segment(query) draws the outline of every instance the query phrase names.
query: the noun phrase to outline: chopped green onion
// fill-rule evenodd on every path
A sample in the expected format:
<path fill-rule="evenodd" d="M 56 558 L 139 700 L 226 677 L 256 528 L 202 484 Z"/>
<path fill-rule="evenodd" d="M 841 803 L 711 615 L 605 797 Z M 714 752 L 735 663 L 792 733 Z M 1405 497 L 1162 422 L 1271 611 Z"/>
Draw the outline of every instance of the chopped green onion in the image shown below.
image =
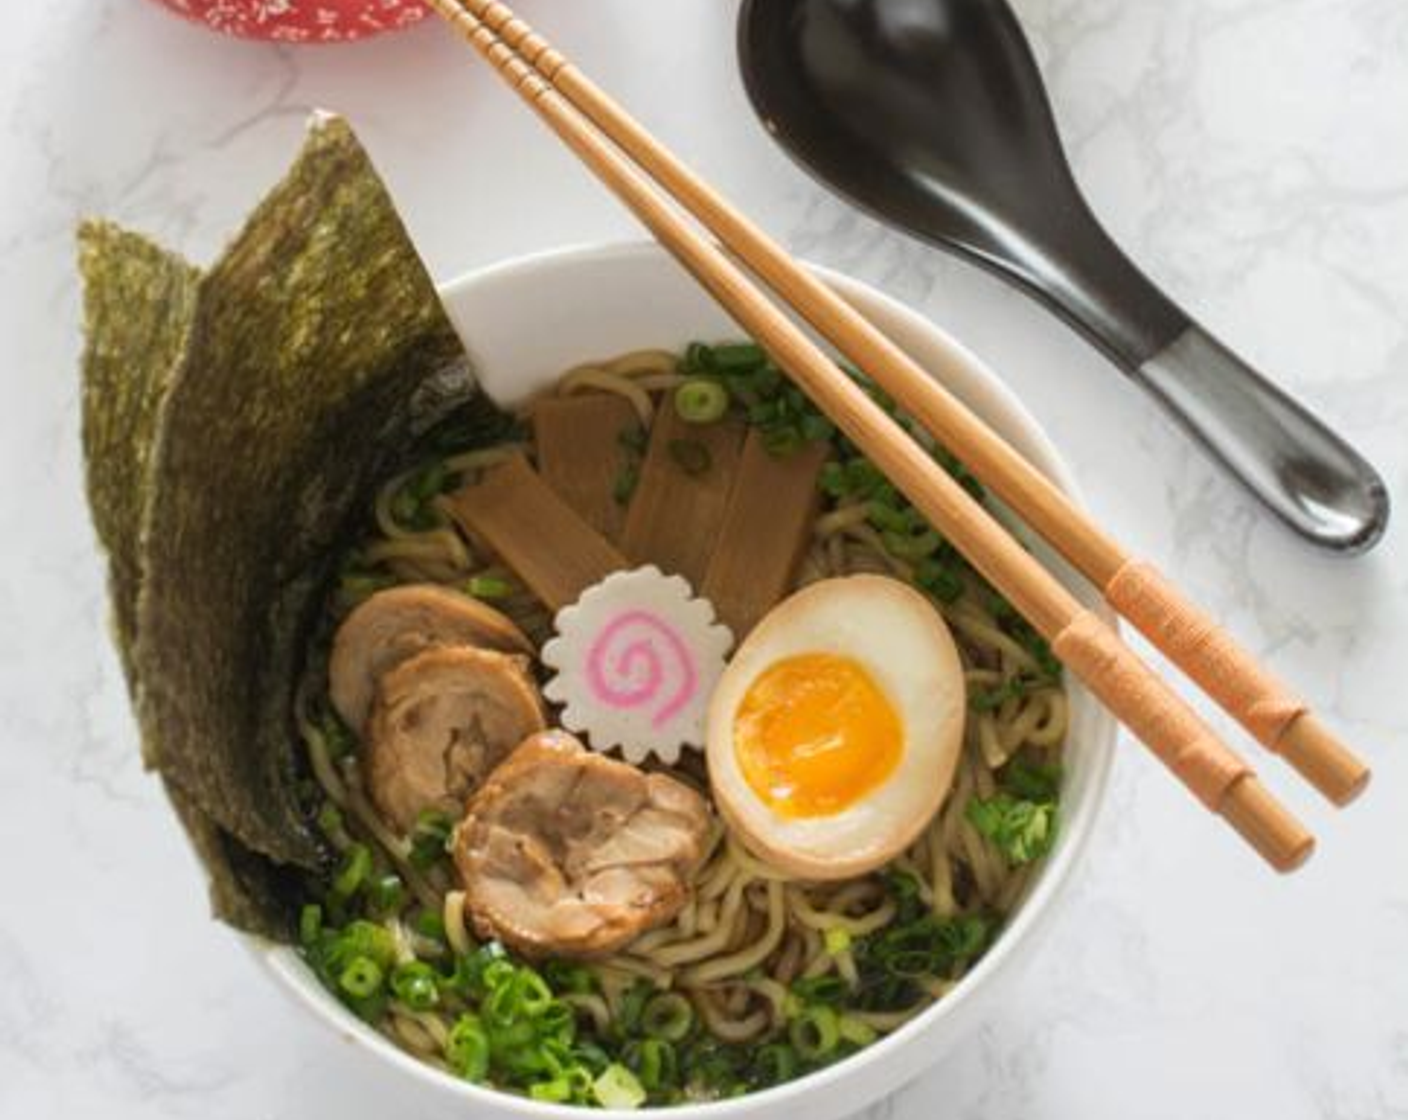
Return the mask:
<path fill-rule="evenodd" d="M 573 1057 L 580 1063 L 583 1069 L 594 1075 L 604 1070 L 611 1060 L 606 1050 L 598 1043 L 589 1039 L 579 1039 L 574 1044 L 572 1050 Z"/>
<path fill-rule="evenodd" d="M 712 348 L 702 342 L 692 342 L 686 348 L 684 354 L 678 365 L 679 372 L 688 375 L 711 371 L 713 359 Z"/>
<path fill-rule="evenodd" d="M 994 592 L 989 596 L 989 606 L 1003 630 L 1028 652 L 1037 663 L 1040 674 L 1055 682 L 1062 676 L 1062 664 L 1054 654 L 1049 644 L 1031 624 L 1018 613 L 1006 599 Z"/>
<path fill-rule="evenodd" d="M 914 921 L 928 912 L 928 908 L 922 897 L 920 883 L 916 875 L 905 870 L 892 868 L 885 873 L 885 884 L 887 892 L 896 904 L 895 924 L 903 926 Z"/>
<path fill-rule="evenodd" d="M 962 576 L 949 564 L 939 559 L 929 557 L 921 560 L 916 572 L 916 581 L 921 588 L 944 603 L 953 603 L 961 596 L 965 588 Z"/>
<path fill-rule="evenodd" d="M 674 1047 L 671 1043 L 659 1038 L 649 1038 L 628 1043 L 623 1052 L 623 1061 L 635 1072 L 643 1087 L 651 1094 L 675 1086 L 678 1075 L 678 1061 Z"/>
<path fill-rule="evenodd" d="M 648 441 L 648 435 L 646 429 L 640 423 L 632 423 L 618 433 L 617 442 L 625 450 L 639 454 L 645 451 Z"/>
<path fill-rule="evenodd" d="M 393 496 L 390 503 L 390 511 L 395 521 L 406 528 L 418 528 L 421 518 L 422 504 L 408 486 L 397 491 Z"/>
<path fill-rule="evenodd" d="M 431 867 L 445 856 L 454 823 L 448 814 L 437 810 L 429 809 L 422 811 L 417 817 L 411 833 L 412 846 L 409 858 L 413 866 L 422 869 Z"/>
<path fill-rule="evenodd" d="M 510 988 L 517 974 L 516 966 L 508 959 L 504 950 L 495 943 L 491 946 L 485 946 L 474 955 L 482 961 L 480 968 L 483 986 L 489 992 Z"/>
<path fill-rule="evenodd" d="M 890 954 L 885 962 L 888 972 L 895 977 L 907 979 L 919 979 L 933 974 L 937 971 L 938 965 L 935 954 L 925 947 L 913 949 L 897 949 Z"/>
<path fill-rule="evenodd" d="M 809 443 L 824 442 L 832 438 L 835 433 L 835 425 L 827 418 L 819 414 L 809 413 L 800 420 L 800 431 L 803 439 Z"/>
<path fill-rule="evenodd" d="M 432 502 L 443 492 L 448 478 L 448 473 L 443 461 L 436 461 L 413 474 L 392 498 L 390 509 L 395 520 L 406 528 L 414 530 L 426 530 L 434 527 L 440 520 Z"/>
<path fill-rule="evenodd" d="M 612 1063 L 592 1082 L 592 1092 L 598 1104 L 607 1109 L 635 1109 L 644 1103 L 647 1095 L 639 1080 L 627 1067 L 618 1063 Z"/>
<path fill-rule="evenodd" d="M 466 1013 L 459 1018 L 449 1032 L 445 1048 L 445 1056 L 447 1063 L 454 1072 L 463 1079 L 474 1082 L 483 1081 L 489 1072 L 490 1056 L 490 1043 L 489 1038 L 477 1016 Z"/>
<path fill-rule="evenodd" d="M 643 1007 L 640 1022 L 641 1029 L 647 1036 L 671 1042 L 679 1042 L 689 1034 L 694 1022 L 693 1008 L 685 997 L 677 993 L 661 993 L 651 998 Z"/>
<path fill-rule="evenodd" d="M 788 1030 L 789 1040 L 799 1056 L 805 1060 L 812 1061 L 827 1057 L 835 1050 L 840 1040 L 838 1017 L 833 1009 L 824 1005 L 812 1005 L 804 1008 L 791 1022 Z"/>
<path fill-rule="evenodd" d="M 394 961 L 396 952 L 396 941 L 392 933 L 383 926 L 369 921 L 357 920 L 348 924 L 339 935 L 349 949 L 354 950 L 370 957 L 385 969 L 390 967 Z"/>
<path fill-rule="evenodd" d="M 383 968 L 374 960 L 367 956 L 356 956 L 339 973 L 338 982 L 341 989 L 354 998 L 365 999 L 371 997 L 380 989 L 384 976 Z"/>
<path fill-rule="evenodd" d="M 550 1080 L 531 1083 L 528 1092 L 531 1099 L 553 1103 L 564 1103 L 570 1101 L 573 1096 L 573 1084 L 566 1076 L 559 1076 Z"/>
<path fill-rule="evenodd" d="M 327 712 L 319 722 L 318 729 L 322 735 L 324 746 L 330 758 L 339 760 L 353 753 L 357 744 L 357 738 L 335 713 Z"/>
<path fill-rule="evenodd" d="M 935 458 L 966 491 L 976 500 L 983 501 L 987 492 L 981 483 L 966 467 L 959 459 L 946 449 L 938 448 L 934 454 Z"/>
<path fill-rule="evenodd" d="M 861 457 L 849 460 L 845 467 L 847 494 L 858 497 L 875 497 L 881 493 L 887 482 L 882 472 L 868 460 Z"/>
<path fill-rule="evenodd" d="M 305 946 L 311 946 L 318 940 L 323 928 L 323 914 L 322 907 L 315 903 L 309 903 L 302 906 L 299 918 L 299 939 L 301 944 Z"/>
<path fill-rule="evenodd" d="M 616 1022 L 622 1032 L 628 1035 L 638 1033 L 644 1007 L 654 991 L 654 987 L 648 981 L 641 979 L 631 984 L 622 995 L 616 1013 Z"/>
<path fill-rule="evenodd" d="M 486 1023 L 494 1029 L 515 1025 L 521 1019 L 518 1001 L 512 974 L 505 980 L 498 980 L 496 970 L 486 969 L 483 975 L 484 988 L 488 991 L 481 1004 L 481 1010 Z M 508 964 L 509 970 L 514 967 Z"/>
<path fill-rule="evenodd" d="M 388 575 L 355 572 L 342 575 L 339 584 L 339 592 L 342 599 L 349 607 L 354 606 L 378 592 L 395 585 L 396 580 Z"/>
<path fill-rule="evenodd" d="M 878 931 L 857 945 L 857 959 L 862 975 L 862 986 L 866 985 L 868 972 L 873 986 L 876 972 L 890 985 L 892 997 L 913 992 L 912 980 L 927 976 L 948 976 L 956 966 L 979 954 L 989 941 L 992 931 L 989 921 L 978 915 L 961 915 L 948 919 L 939 919 L 926 911 L 918 918 Z"/>
<path fill-rule="evenodd" d="M 1012 678 L 993 688 L 975 691 L 969 698 L 969 706 L 976 711 L 991 711 L 1000 707 L 1009 700 L 1027 695 L 1036 690 L 1051 686 L 1053 682 L 1050 678 L 1023 674 Z M 1032 797 L 1032 800 L 1052 799 L 1048 797 Z"/>
<path fill-rule="evenodd" d="M 670 456 L 685 473 L 692 476 L 704 475 L 712 465 L 712 456 L 707 446 L 694 440 L 680 439 L 671 439 L 667 445 Z"/>
<path fill-rule="evenodd" d="M 719 421 L 726 414 L 730 398 L 724 387 L 716 381 L 703 378 L 692 378 L 679 386 L 674 393 L 674 407 L 681 420 L 693 424 L 710 424 Z"/>
<path fill-rule="evenodd" d="M 578 994 L 586 994 L 596 991 L 598 986 L 596 978 L 591 969 L 579 963 L 561 960 L 548 960 L 542 967 L 543 975 L 553 990 L 558 992 Z"/>
<path fill-rule="evenodd" d="M 576 1033 L 576 1017 L 572 1008 L 561 1000 L 551 999 L 547 1007 L 535 1016 L 536 1029 L 540 1038 L 555 1040 L 565 1045 L 572 1043 Z"/>
<path fill-rule="evenodd" d="M 734 343 L 715 346 L 710 350 L 706 368 L 721 373 L 735 374 L 751 372 L 765 365 L 767 361 L 767 353 L 755 343 Z"/>
<path fill-rule="evenodd" d="M 867 1046 L 876 1040 L 878 1033 L 872 1026 L 855 1016 L 843 1013 L 838 1018 L 838 1032 L 842 1041 L 861 1047 Z"/>
<path fill-rule="evenodd" d="M 797 1053 L 790 1045 L 775 1042 L 764 1045 L 757 1050 L 753 1063 L 755 1080 L 762 1087 L 777 1085 L 790 1080 L 797 1075 L 799 1066 Z"/>
<path fill-rule="evenodd" d="M 780 408 L 781 402 L 774 400 L 763 400 L 749 406 L 747 414 L 748 422 L 752 425 L 765 428 L 777 422 L 780 418 Z"/>
<path fill-rule="evenodd" d="M 795 453 L 803 447 L 806 441 L 799 428 L 793 425 L 788 425 L 763 432 L 763 446 L 768 453 L 777 458 L 781 458 Z"/>
<path fill-rule="evenodd" d="M 509 1026 L 521 1019 L 531 1019 L 540 1015 L 555 1003 L 551 990 L 541 976 L 531 968 L 515 966 L 505 959 L 491 963 L 485 970 L 483 979 L 488 993 L 482 1004 L 482 1011 L 486 1021 L 493 1026 Z"/>
<path fill-rule="evenodd" d="M 682 1062 L 687 1082 L 686 1093 L 714 1098 L 730 1096 L 746 1089 L 745 1076 L 748 1052 L 740 1047 L 726 1046 L 706 1036 L 700 1038 L 685 1050 Z"/>
<path fill-rule="evenodd" d="M 332 881 L 331 888 L 334 895 L 343 899 L 351 898 L 359 889 L 372 870 L 372 854 L 366 844 L 355 843 L 347 850 L 342 864 Z"/>
<path fill-rule="evenodd" d="M 466 584 L 466 591 L 472 597 L 483 600 L 502 600 L 510 597 L 515 593 L 516 587 L 511 581 L 502 578 L 487 576 L 476 576 L 470 578 Z"/>
<path fill-rule="evenodd" d="M 390 985 L 393 994 L 410 1009 L 416 1011 L 427 1011 L 439 1004 L 439 990 L 435 970 L 421 961 L 410 961 L 398 966 L 392 974 Z"/>
<path fill-rule="evenodd" d="M 430 909 L 423 909 L 417 912 L 411 924 L 414 931 L 422 937 L 434 941 L 445 943 L 447 939 L 443 915 L 440 911 Z"/>
<path fill-rule="evenodd" d="M 1016 797 L 1032 801 L 1055 801 L 1059 796 L 1063 773 L 1062 767 L 1058 764 L 1046 764 L 1030 762 L 1018 755 L 1006 763 L 998 773 L 998 784 L 1002 789 Z"/>
<path fill-rule="evenodd" d="M 345 850 L 353 843 L 346 830 L 343 815 L 338 807 L 330 801 L 325 801 L 319 809 L 315 819 L 318 828 L 337 849 Z"/>
<path fill-rule="evenodd" d="M 964 813 L 970 823 L 1002 853 L 1010 865 L 1019 866 L 1044 856 L 1055 841 L 1057 829 L 1055 802 L 1037 802 L 1016 798 L 1006 793 L 999 793 L 988 799 L 971 798 Z"/>
<path fill-rule="evenodd" d="M 898 508 L 881 501 L 873 499 L 867 503 L 866 512 L 867 518 L 876 529 L 889 533 L 908 533 L 913 526 L 908 510 Z"/>
<path fill-rule="evenodd" d="M 626 505 L 633 494 L 638 483 L 640 470 L 639 464 L 634 461 L 628 461 L 622 465 L 617 474 L 613 484 L 613 500 L 620 505 Z"/>
<path fill-rule="evenodd" d="M 1010 681 L 994 688 L 974 690 L 968 697 L 968 705 L 971 710 L 979 712 L 995 711 L 1018 694 Z"/>
<path fill-rule="evenodd" d="M 785 382 L 784 376 L 778 368 L 770 363 L 766 363 L 751 374 L 752 383 L 757 392 L 767 395 L 776 393 Z"/>
<path fill-rule="evenodd" d="M 823 935 L 823 941 L 826 953 L 833 957 L 846 952 L 851 948 L 852 940 L 848 931 L 838 926 L 826 928 Z"/>
<path fill-rule="evenodd" d="M 511 415 L 492 409 L 486 411 L 481 400 L 475 399 L 453 412 L 433 428 L 428 436 L 428 443 L 438 454 L 448 455 L 523 438 L 522 423 Z"/>
<path fill-rule="evenodd" d="M 800 1010 L 801 1006 L 811 1003 L 836 1004 L 844 1000 L 848 993 L 849 987 L 842 977 L 834 973 L 800 978 L 793 982 L 790 993 L 800 1001 L 796 1010 Z"/>
<path fill-rule="evenodd" d="M 423 500 L 427 500 L 437 496 L 444 490 L 448 475 L 444 461 L 437 461 L 419 471 L 410 481 L 409 485 L 415 495 Z"/>
<path fill-rule="evenodd" d="M 500 1023 L 488 1022 L 487 1027 L 490 1036 L 491 1048 L 502 1064 L 521 1072 L 541 1072 L 550 1068 L 551 1063 L 545 1049 L 528 1049 L 535 1039 L 535 1031 L 532 1023 L 522 1018 Z"/>
<path fill-rule="evenodd" d="M 555 1002 L 551 988 L 538 972 L 525 966 L 519 969 L 517 978 L 520 1006 L 524 1014 L 530 1017 L 536 1017 L 544 1013 Z"/>
<path fill-rule="evenodd" d="M 730 395 L 731 399 L 747 409 L 758 403 L 762 392 L 762 372 L 755 374 L 724 374 L 719 376 Z"/>
<path fill-rule="evenodd" d="M 400 876 L 394 873 L 389 873 L 373 878 L 366 888 L 367 907 L 378 916 L 385 916 L 399 912 L 405 903 L 407 896 L 405 885 Z"/>
<path fill-rule="evenodd" d="M 943 543 L 942 538 L 932 530 L 927 530 L 918 534 L 887 532 L 882 534 L 882 541 L 887 552 L 899 559 L 917 561 L 925 559 L 937 552 Z"/>
<path fill-rule="evenodd" d="M 566 1067 L 562 1075 L 566 1077 L 572 1087 L 572 1099 L 580 1103 L 589 1103 L 594 1078 L 600 1072 L 604 1071 L 606 1063 L 598 1070 L 590 1069 L 583 1061 L 575 1060 L 572 1064 Z"/>
<path fill-rule="evenodd" d="M 396 940 L 386 928 L 359 918 L 337 931 L 323 930 L 309 950 L 310 961 L 320 974 L 335 981 L 342 970 L 356 958 L 365 956 L 385 971 L 394 964 L 396 955 Z"/>
<path fill-rule="evenodd" d="M 921 891 L 921 882 L 914 872 L 900 868 L 890 868 L 885 871 L 884 875 L 886 890 L 902 905 L 909 901 L 919 899 Z"/>

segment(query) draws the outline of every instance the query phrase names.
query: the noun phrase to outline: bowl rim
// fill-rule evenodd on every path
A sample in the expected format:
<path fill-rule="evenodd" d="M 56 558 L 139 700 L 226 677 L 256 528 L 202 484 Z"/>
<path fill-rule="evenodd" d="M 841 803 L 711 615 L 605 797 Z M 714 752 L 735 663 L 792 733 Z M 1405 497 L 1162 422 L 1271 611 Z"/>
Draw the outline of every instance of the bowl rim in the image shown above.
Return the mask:
<path fill-rule="evenodd" d="M 723 1120 L 785 1106 L 791 1098 L 859 1077 L 867 1067 L 914 1042 L 1022 963 L 1019 948 L 1034 946 L 1049 929 L 1106 801 L 1117 736 L 1116 720 L 1092 699 L 1095 708 L 1088 733 L 1088 794 L 1072 815 L 1062 814 L 1060 842 L 993 945 L 951 991 L 889 1034 L 841 1061 L 788 1082 L 735 1098 L 632 1110 L 601 1109 L 537 1101 L 521 1095 L 460 1080 L 409 1054 L 355 1016 L 325 991 L 294 948 L 242 933 L 244 944 L 292 998 L 345 1040 L 363 1045 L 395 1068 L 465 1102 L 541 1120 L 569 1120 L 589 1115 L 616 1118 L 665 1115 L 681 1120 Z M 1083 496 L 1063 456 L 1014 392 L 993 370 L 935 321 L 871 285 L 822 265 L 802 263 L 849 299 L 857 295 L 880 306 L 913 331 L 940 345 L 994 401 L 1044 460 L 1039 467 L 1079 506 Z M 577 243 L 525 253 L 458 274 L 435 286 L 447 308 L 470 289 L 543 270 L 666 257 L 666 250 L 651 240 L 632 239 Z M 1116 621 L 1106 606 L 1091 607 L 1109 622 Z M 902 1081 L 873 1094 L 876 1099 L 901 1087 Z"/>

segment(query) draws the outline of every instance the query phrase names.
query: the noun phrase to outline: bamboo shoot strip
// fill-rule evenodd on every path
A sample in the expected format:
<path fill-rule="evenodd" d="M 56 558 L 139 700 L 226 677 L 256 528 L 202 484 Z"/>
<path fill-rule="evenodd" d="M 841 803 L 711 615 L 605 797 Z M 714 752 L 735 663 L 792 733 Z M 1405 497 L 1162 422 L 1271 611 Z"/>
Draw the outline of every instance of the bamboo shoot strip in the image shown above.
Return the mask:
<path fill-rule="evenodd" d="M 718 543 L 702 583 L 702 594 L 712 602 L 720 619 L 732 629 L 736 640 L 741 641 L 761 617 L 787 593 L 810 538 L 819 498 L 818 478 L 829 448 L 825 442 L 812 443 L 787 456 L 776 456 L 766 451 L 762 434 L 755 429 L 747 437 L 738 471 L 721 526 Z"/>
<path fill-rule="evenodd" d="M 623 441 L 641 430 L 635 412 L 627 399 L 613 394 L 597 393 L 545 399 L 534 405 L 531 416 L 537 450 L 538 470 L 543 480 L 567 505 L 610 542 L 618 541 L 624 526 L 627 494 L 622 493 L 622 483 L 636 456 Z"/>
<path fill-rule="evenodd" d="M 620 547 L 632 564 L 654 563 L 668 574 L 680 574 L 696 589 L 700 588 L 716 546 L 741 455 L 745 423 L 733 417 L 711 424 L 690 424 L 680 419 L 669 401 L 656 418 L 640 476 L 627 516 Z"/>
<path fill-rule="evenodd" d="M 520 455 L 488 472 L 479 484 L 466 487 L 450 496 L 448 502 L 453 518 L 476 540 L 489 548 L 554 612 L 576 601 L 582 592 L 614 571 L 628 566 L 624 557 L 583 519 L 558 497 Z"/>

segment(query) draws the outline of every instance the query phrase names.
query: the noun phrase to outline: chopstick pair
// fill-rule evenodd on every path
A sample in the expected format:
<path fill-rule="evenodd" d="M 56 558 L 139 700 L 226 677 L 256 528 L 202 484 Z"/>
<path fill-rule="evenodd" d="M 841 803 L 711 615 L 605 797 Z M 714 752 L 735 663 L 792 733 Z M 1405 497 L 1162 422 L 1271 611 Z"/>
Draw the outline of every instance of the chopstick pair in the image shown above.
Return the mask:
<path fill-rule="evenodd" d="M 1101 590 L 1108 601 L 1264 744 L 1277 751 L 1330 800 L 1343 805 L 1365 786 L 1369 769 L 1331 735 L 1315 716 L 1149 566 L 1134 561 L 1067 498 L 868 321 L 812 276 L 677 159 L 560 54 L 497 0 L 430 0 L 562 139 L 840 428 L 1051 644 L 1057 655 L 1210 809 L 1224 817 L 1276 868 L 1290 871 L 1311 854 L 1314 839 L 1263 787 L 1251 770 L 1101 620 L 1088 611 L 848 378 L 733 262 L 742 261 L 825 338 L 863 370 Z M 643 172 L 721 240 L 731 257 L 686 221 Z"/>

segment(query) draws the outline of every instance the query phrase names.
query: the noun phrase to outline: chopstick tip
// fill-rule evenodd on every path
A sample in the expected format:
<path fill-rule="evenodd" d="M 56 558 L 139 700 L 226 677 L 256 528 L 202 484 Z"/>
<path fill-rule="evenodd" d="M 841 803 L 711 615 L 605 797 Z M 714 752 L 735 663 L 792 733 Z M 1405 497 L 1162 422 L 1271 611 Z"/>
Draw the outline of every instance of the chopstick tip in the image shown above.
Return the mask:
<path fill-rule="evenodd" d="M 1363 792 L 1372 777 L 1370 767 L 1335 736 L 1333 732 L 1312 712 L 1305 712 L 1290 725 L 1279 748 L 1285 760 L 1328 800 L 1338 807 L 1347 806 Z"/>
<path fill-rule="evenodd" d="M 1254 774 L 1248 773 L 1235 782 L 1227 791 L 1218 812 L 1272 868 L 1281 873 L 1288 873 L 1301 867 L 1312 855 L 1315 847 L 1315 838 L 1296 817 L 1266 788 Z"/>

